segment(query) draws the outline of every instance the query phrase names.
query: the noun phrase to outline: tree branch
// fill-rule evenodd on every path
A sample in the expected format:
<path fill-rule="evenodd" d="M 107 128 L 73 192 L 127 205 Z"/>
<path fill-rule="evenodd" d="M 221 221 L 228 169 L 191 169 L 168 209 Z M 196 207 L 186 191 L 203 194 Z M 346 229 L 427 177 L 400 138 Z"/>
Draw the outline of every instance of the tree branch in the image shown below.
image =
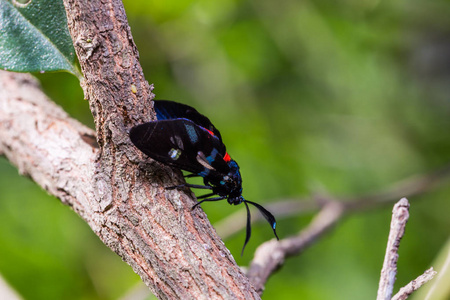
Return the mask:
<path fill-rule="evenodd" d="M 408 296 L 418 289 L 423 285 L 432 279 L 433 279 L 437 272 L 435 272 L 432 266 L 431 268 L 427 270 L 421 275 L 414 280 L 409 283 L 405 286 L 401 288 L 399 292 L 393 297 L 392 296 L 392 300 L 404 300 L 408 298 Z"/>
<path fill-rule="evenodd" d="M 381 273 L 378 292 L 377 296 L 377 300 L 403 300 L 407 299 L 409 295 L 419 288 L 424 284 L 429 281 L 437 274 L 432 267 L 424 272 L 424 273 L 401 289 L 395 296 L 391 298 L 396 278 L 397 271 L 398 251 L 400 243 L 405 231 L 405 227 L 409 217 L 409 201 L 405 198 L 403 198 L 395 204 L 392 214 L 392 218 L 389 235 L 385 257 Z"/>
<path fill-rule="evenodd" d="M 82 86 L 94 117 L 99 148 L 94 147 L 93 132 L 70 118 L 58 107 L 52 103 L 38 90 L 36 82 L 29 75 L 0 72 L 0 153 L 4 154 L 18 167 L 20 172 L 29 176 L 45 189 L 71 207 L 84 219 L 103 242 L 125 260 L 159 298 L 182 299 L 208 299 L 212 298 L 255 299 L 260 298 L 211 226 L 205 214 L 199 209 L 191 211 L 194 201 L 192 195 L 175 190 L 168 191 L 164 188 L 182 180 L 181 173 L 147 159 L 132 146 L 127 133 L 132 126 L 149 120 L 153 117 L 151 88 L 144 78 L 121 1 L 116 0 L 88 1 L 64 0 L 71 34 L 84 77 Z"/>
<path fill-rule="evenodd" d="M 265 283 L 270 275 L 281 266 L 286 258 L 299 254 L 307 247 L 314 242 L 316 238 L 334 226 L 336 222 L 340 219 L 343 213 L 343 205 L 339 202 L 329 201 L 314 218 L 311 222 L 308 227 L 301 231 L 298 235 L 278 241 L 274 239 L 264 243 L 258 247 L 248 270 L 247 275 L 260 295 L 263 292 Z"/>
<path fill-rule="evenodd" d="M 396 279 L 398 255 L 398 250 L 400 243 L 405 231 L 405 227 L 409 217 L 409 203 L 406 198 L 402 198 L 399 202 L 395 204 L 392 214 L 392 218 L 387 246 L 385 257 L 381 273 L 378 292 L 377 300 L 390 300 L 392 295 L 394 284 Z"/>
<path fill-rule="evenodd" d="M 0 71 L 0 153 L 6 156 L 12 163 L 18 167 L 20 174 L 31 177 L 34 181 L 53 195 L 59 198 L 65 204 L 70 206 L 85 219 L 91 219 L 94 210 L 100 210 L 95 203 L 90 204 L 88 199 L 92 198 L 92 188 L 88 188 L 93 170 L 93 163 L 97 152 L 94 132 L 90 129 L 69 117 L 61 108 L 50 102 L 40 89 L 37 81 L 31 75 Z"/>

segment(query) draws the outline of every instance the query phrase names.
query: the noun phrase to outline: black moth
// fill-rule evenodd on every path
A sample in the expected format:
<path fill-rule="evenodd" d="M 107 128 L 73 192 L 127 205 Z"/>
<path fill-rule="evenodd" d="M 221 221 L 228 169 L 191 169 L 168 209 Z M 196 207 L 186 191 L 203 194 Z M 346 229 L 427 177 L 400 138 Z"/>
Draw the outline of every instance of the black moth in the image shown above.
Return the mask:
<path fill-rule="evenodd" d="M 238 164 L 230 158 L 222 141 L 220 133 L 214 126 L 207 117 L 201 114 L 195 109 L 189 106 L 171 101 L 161 100 L 153 102 L 157 116 L 157 120 L 133 127 L 130 132 L 130 139 L 137 148 L 150 157 L 160 162 L 193 173 L 185 177 L 194 177 L 199 176 L 203 177 L 204 185 L 184 184 L 175 188 L 186 187 L 210 189 L 211 193 L 198 197 L 199 201 L 192 209 L 206 201 L 216 201 L 227 199 L 228 203 L 236 205 L 244 202 L 247 212 L 247 218 L 246 237 L 241 256 L 251 236 L 251 217 L 249 208 L 247 203 L 254 205 L 261 213 L 269 223 L 277 239 L 276 229 L 276 221 L 273 215 L 261 205 L 244 199 L 242 195 L 242 181 Z"/>

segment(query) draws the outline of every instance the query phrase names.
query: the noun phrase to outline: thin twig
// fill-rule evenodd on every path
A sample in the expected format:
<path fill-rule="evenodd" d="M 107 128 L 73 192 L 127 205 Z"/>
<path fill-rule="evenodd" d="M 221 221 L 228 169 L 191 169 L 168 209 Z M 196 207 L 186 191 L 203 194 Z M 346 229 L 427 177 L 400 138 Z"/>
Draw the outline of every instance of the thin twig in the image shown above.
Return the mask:
<path fill-rule="evenodd" d="M 380 278 L 377 300 L 390 300 L 391 298 L 396 276 L 397 270 L 398 250 L 400 243 L 405 231 L 405 227 L 409 217 L 409 201 L 405 198 L 403 198 L 395 204 L 392 214 L 392 218 L 386 252 Z"/>
<path fill-rule="evenodd" d="M 284 239 L 278 242 L 274 239 L 263 244 L 256 250 L 254 258 L 248 270 L 247 275 L 258 293 L 263 293 L 265 283 L 270 275 L 282 265 L 285 259 L 291 256 L 297 255 L 310 245 L 320 236 L 334 226 L 341 217 L 343 213 L 343 205 L 339 202 L 333 201 L 329 201 L 316 216 L 311 222 L 308 227 L 301 231 L 298 235 Z"/>
<path fill-rule="evenodd" d="M 408 296 L 418 289 L 423 285 L 432 279 L 437 274 L 436 270 L 435 272 L 432 266 L 431 268 L 427 270 L 421 275 L 414 280 L 409 283 L 405 286 L 400 289 L 400 291 L 390 300 L 404 300 L 408 298 Z"/>

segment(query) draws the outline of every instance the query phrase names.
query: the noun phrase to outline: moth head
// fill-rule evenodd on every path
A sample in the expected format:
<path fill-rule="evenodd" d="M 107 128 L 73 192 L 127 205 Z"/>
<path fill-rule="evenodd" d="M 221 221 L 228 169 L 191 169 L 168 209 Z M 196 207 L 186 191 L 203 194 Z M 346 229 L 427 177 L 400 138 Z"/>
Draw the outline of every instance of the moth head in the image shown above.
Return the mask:
<path fill-rule="evenodd" d="M 241 203 L 243 199 L 237 199 L 241 197 L 242 191 L 242 182 L 241 175 L 239 171 L 239 167 L 235 161 L 231 160 L 228 163 L 230 170 L 227 175 L 224 176 L 220 182 L 221 185 L 228 191 L 229 197 L 230 198 L 236 198 L 236 199 L 229 203 L 237 204 Z"/>

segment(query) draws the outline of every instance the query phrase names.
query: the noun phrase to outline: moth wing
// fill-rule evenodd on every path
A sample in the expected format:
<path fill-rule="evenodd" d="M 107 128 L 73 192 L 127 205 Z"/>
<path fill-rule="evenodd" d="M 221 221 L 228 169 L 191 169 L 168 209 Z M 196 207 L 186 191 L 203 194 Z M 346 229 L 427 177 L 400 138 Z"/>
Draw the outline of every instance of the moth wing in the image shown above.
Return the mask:
<path fill-rule="evenodd" d="M 218 137 L 221 142 L 222 140 L 220 133 L 211 122 L 207 117 L 201 114 L 194 108 L 190 106 L 184 104 L 166 100 L 154 100 L 154 108 L 157 114 L 157 119 L 160 120 L 186 119 L 190 120 L 194 123 L 210 131 L 217 137 Z"/>
<path fill-rule="evenodd" d="M 226 152 L 226 148 L 219 138 L 204 128 L 187 119 L 170 119 L 150 122 L 133 127 L 130 132 L 130 139 L 137 148 L 150 157 L 163 163 L 203 176 L 205 176 L 210 173 L 220 175 L 218 174 L 228 173 L 229 168 L 223 158 Z"/>

